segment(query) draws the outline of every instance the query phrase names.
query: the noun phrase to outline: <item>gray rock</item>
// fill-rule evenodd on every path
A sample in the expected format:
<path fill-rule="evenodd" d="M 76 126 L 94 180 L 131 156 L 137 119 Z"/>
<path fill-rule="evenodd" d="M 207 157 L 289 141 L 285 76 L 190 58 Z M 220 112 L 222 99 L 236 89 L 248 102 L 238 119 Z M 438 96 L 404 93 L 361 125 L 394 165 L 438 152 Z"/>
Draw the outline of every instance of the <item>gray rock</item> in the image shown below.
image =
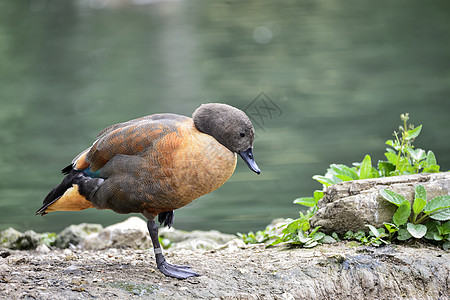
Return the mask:
<path fill-rule="evenodd" d="M 36 247 L 36 251 L 43 254 L 49 253 L 51 251 L 49 247 L 45 244 L 41 244 Z"/>
<path fill-rule="evenodd" d="M 0 232 L 0 238 L 1 246 L 10 249 L 17 249 L 16 246 L 18 242 L 18 241 L 23 235 L 23 234 L 15 229 L 11 227 L 7 229 Z"/>
<path fill-rule="evenodd" d="M 177 243 L 188 240 L 208 240 L 216 242 L 219 245 L 224 244 L 237 237 L 235 235 L 222 233 L 216 230 L 207 231 L 203 231 L 195 230 L 190 232 L 181 230 L 177 230 L 173 228 L 161 228 L 159 236 L 163 238 L 167 238 L 173 243 Z"/>
<path fill-rule="evenodd" d="M 216 248 L 220 246 L 220 244 L 214 240 L 205 238 L 201 239 L 189 239 L 181 241 L 172 245 L 170 249 L 177 250 L 183 249 L 188 250 L 211 250 Z"/>
<path fill-rule="evenodd" d="M 58 235 L 55 241 L 55 246 L 61 248 L 67 248 L 71 244 L 75 246 L 77 245 L 89 235 L 95 233 L 101 232 L 103 230 L 103 226 L 99 224 L 82 223 L 77 225 L 71 225 L 62 230 Z"/>
<path fill-rule="evenodd" d="M 386 201 L 380 195 L 379 191 L 386 188 L 404 196 L 408 201 L 413 202 L 414 196 L 414 189 L 417 184 L 422 184 L 427 191 L 428 200 L 440 195 L 447 195 L 450 191 L 450 173 L 438 173 L 434 174 L 422 174 L 370 179 L 342 182 L 327 188 L 323 199 L 318 202 L 318 210 L 311 220 L 311 226 L 322 226 L 321 230 L 328 233 L 335 232 L 342 234 L 350 230 L 354 231 L 363 230 L 367 231 L 366 223 L 378 227 L 382 227 L 384 222 L 391 222 L 392 217 L 396 210 L 396 206 Z"/>
<path fill-rule="evenodd" d="M 152 246 L 147 227 L 147 223 L 142 219 L 138 217 L 131 217 L 123 222 L 106 227 L 103 231 L 86 236 L 81 242 L 79 246 L 84 249 L 94 249 L 117 248 L 123 248 L 146 249 Z"/>
<path fill-rule="evenodd" d="M 40 235 L 35 232 L 31 230 L 22 233 L 12 228 L 8 228 L 0 233 L 0 237 L 1 247 L 17 250 L 25 250 L 32 249 L 36 248 L 39 244 L 41 239 Z"/>
<path fill-rule="evenodd" d="M 86 236 L 84 238 L 79 245 L 82 249 L 90 249 L 123 248 L 148 249 L 152 247 L 151 241 L 147 227 L 147 222 L 138 217 L 131 217 L 125 221 L 106 227 L 103 231 Z M 197 230 L 190 232 L 179 230 L 172 228 L 161 228 L 159 237 L 167 241 L 163 244 L 171 244 L 172 249 L 183 249 L 192 250 L 201 249 L 205 250 L 214 249 L 236 238 L 234 235 L 221 233 L 215 230 L 209 231 L 199 231 Z"/>
<path fill-rule="evenodd" d="M 225 244 L 221 245 L 220 245 L 215 249 L 220 250 L 225 250 L 228 252 L 235 252 L 239 250 L 240 249 L 244 249 L 248 247 L 249 246 L 245 244 L 242 239 L 238 238 L 234 238 L 236 239 L 231 240 Z"/>
<path fill-rule="evenodd" d="M 41 234 L 39 234 L 32 230 L 28 230 L 23 233 L 23 236 L 21 240 L 20 241 L 21 250 L 24 249 L 35 249 L 41 242 Z"/>

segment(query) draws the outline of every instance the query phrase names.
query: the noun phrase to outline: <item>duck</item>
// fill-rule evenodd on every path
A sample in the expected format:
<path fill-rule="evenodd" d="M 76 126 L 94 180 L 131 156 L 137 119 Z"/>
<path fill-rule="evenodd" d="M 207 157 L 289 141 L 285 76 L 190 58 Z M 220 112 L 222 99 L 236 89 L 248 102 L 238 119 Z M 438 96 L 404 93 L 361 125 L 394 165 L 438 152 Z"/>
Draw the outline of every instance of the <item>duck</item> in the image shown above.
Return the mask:
<path fill-rule="evenodd" d="M 155 218 L 163 226 L 172 226 L 174 219 L 174 211 L 190 203 L 194 200 L 217 189 L 225 183 L 235 171 L 238 154 L 252 171 L 259 175 L 261 171 L 256 163 L 253 154 L 253 146 L 255 131 L 250 119 L 242 110 L 223 103 L 208 103 L 202 105 L 193 112 L 192 118 L 185 116 L 169 113 L 154 114 L 109 126 L 100 132 L 91 147 L 78 154 L 62 172 L 65 176 L 61 183 L 51 190 L 44 199 L 42 207 L 35 214 L 43 216 L 50 212 L 59 211 L 80 211 L 88 208 L 109 209 L 119 214 L 140 213 L 146 218 L 148 231 L 153 245 L 157 268 L 166 276 L 181 279 L 200 275 L 188 266 L 182 266 L 168 263 L 164 257 L 158 237 L 159 227 Z"/>

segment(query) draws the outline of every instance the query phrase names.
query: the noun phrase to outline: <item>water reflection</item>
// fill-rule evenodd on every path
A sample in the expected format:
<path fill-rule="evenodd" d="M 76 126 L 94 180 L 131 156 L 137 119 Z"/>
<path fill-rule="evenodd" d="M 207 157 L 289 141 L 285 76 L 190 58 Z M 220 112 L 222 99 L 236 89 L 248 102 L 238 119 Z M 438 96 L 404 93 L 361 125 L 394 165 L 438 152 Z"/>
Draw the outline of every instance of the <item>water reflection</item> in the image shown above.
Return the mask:
<path fill-rule="evenodd" d="M 230 181 L 217 191 L 176 212 L 175 226 L 184 229 L 218 229 L 229 232 L 254 230 L 262 227 L 275 217 L 296 217 L 299 208 L 291 200 L 301 195 L 308 195 L 321 186 L 311 179 L 312 174 L 323 173 L 330 162 L 350 163 L 370 152 L 375 160 L 383 159 L 384 142 L 398 125 L 400 112 L 409 112 L 414 123 L 425 125 L 417 144 L 426 149 L 433 149 L 445 171 L 450 167 L 449 145 L 450 51 L 450 21 L 447 1 L 383 1 L 375 3 L 355 0 L 346 3 L 323 1 L 286 1 L 282 4 L 271 1 L 246 2 L 158 1 L 143 6 L 132 1 L 5 1 L 0 4 L 0 144 L 0 202 L 1 230 L 11 225 L 21 230 L 29 229 L 59 231 L 70 223 L 95 222 L 110 224 L 126 217 L 105 211 L 64 212 L 50 214 L 44 218 L 33 217 L 46 193 L 63 178 L 57 173 L 78 153 L 91 144 L 98 131 L 110 124 L 157 112 L 171 112 L 189 115 L 202 103 L 213 101 L 224 102 L 244 109 L 263 91 L 281 108 L 283 114 L 266 122 L 257 132 L 255 155 L 263 172 L 259 177 L 253 174 L 241 163 Z"/>

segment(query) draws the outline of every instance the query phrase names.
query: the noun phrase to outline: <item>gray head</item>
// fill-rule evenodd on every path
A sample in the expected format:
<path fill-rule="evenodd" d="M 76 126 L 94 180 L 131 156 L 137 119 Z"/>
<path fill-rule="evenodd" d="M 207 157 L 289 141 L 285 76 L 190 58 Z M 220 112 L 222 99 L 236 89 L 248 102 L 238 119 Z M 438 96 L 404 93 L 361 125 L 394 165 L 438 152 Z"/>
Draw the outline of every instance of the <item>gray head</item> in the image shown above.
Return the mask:
<path fill-rule="evenodd" d="M 196 127 L 201 132 L 211 135 L 220 143 L 231 151 L 237 153 L 242 157 L 249 167 L 250 169 L 259 174 L 260 170 L 254 160 L 252 150 L 255 132 L 252 123 L 246 114 L 242 111 L 229 105 L 218 103 L 208 103 L 200 106 L 193 114 L 193 120 Z"/>

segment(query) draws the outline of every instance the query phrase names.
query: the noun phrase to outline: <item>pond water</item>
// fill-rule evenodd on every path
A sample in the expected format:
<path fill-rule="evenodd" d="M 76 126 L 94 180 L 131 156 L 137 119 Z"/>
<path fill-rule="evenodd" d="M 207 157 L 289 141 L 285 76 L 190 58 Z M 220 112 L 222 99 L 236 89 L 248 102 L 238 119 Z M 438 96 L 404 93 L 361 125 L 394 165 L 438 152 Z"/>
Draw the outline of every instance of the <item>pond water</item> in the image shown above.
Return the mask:
<path fill-rule="evenodd" d="M 257 134 L 253 152 L 263 173 L 258 176 L 251 172 L 240 159 L 235 173 L 224 186 L 175 213 L 175 227 L 179 229 L 216 229 L 230 233 L 261 229 L 275 217 L 297 217 L 300 206 L 291 203 L 298 196 L 309 196 L 322 186 L 310 178 L 315 174 L 323 174 L 330 163 L 352 164 L 370 153 L 374 161 L 383 159 L 384 143 L 398 127 L 401 113 L 409 111 L 413 124 L 423 124 L 422 134 L 416 141 L 417 146 L 434 151 L 443 170 L 450 169 L 449 141 L 450 83 L 450 6 L 448 1 L 422 1 L 418 0 L 382 1 L 235 1 L 215 2 L 204 0 L 156 1 L 106 0 L 62 1 L 33 0 L 29 1 L 2 1 L 0 8 L 0 230 L 12 226 L 20 230 L 58 231 L 71 224 L 89 222 L 109 225 L 129 217 L 108 211 L 56 212 L 40 218 L 34 215 L 48 191 L 62 179 L 59 170 L 68 164 L 75 155 L 90 145 L 99 131 L 108 125 L 152 113 L 171 112 L 190 116 L 197 107 L 206 102 L 223 102 L 245 110 L 253 118 Z"/>

